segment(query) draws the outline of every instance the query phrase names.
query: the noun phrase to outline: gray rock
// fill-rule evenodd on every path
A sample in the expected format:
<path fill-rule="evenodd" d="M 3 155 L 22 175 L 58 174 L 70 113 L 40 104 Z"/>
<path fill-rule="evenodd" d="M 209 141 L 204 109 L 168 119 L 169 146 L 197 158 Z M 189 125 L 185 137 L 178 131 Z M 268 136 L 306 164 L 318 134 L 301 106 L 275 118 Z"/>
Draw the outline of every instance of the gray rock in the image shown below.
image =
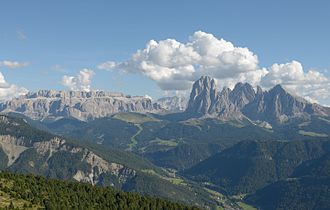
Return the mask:
<path fill-rule="evenodd" d="M 150 98 L 141 96 L 126 96 L 121 93 L 116 93 L 101 91 L 93 91 L 89 92 L 81 91 L 65 91 L 41 90 L 35 93 L 29 93 L 25 95 L 0 104 L 0 112 L 16 112 L 21 113 L 31 118 L 40 120 L 50 118 L 70 117 L 85 121 L 91 119 L 102 117 L 106 117 L 119 112 L 158 112 L 161 108 L 158 104 L 154 104 Z"/>
<path fill-rule="evenodd" d="M 258 88 L 257 93 L 254 100 L 250 103 L 245 106 L 242 111 L 246 116 L 253 120 L 260 120 L 269 122 L 274 123 L 283 123 L 288 121 L 292 119 L 297 119 L 299 118 L 304 119 L 308 119 L 312 115 L 316 115 L 327 116 L 326 109 L 320 105 L 311 103 L 301 97 L 295 95 L 285 90 L 281 85 L 277 85 L 268 91 L 262 92 L 261 88 Z"/>
<path fill-rule="evenodd" d="M 234 88 L 233 91 L 230 92 L 229 97 L 233 104 L 234 104 L 240 109 L 244 107 L 246 105 L 253 101 L 256 96 L 256 94 L 252 86 L 248 83 L 237 83 Z"/>
<path fill-rule="evenodd" d="M 229 100 L 229 96 L 231 91 L 229 88 L 224 88 L 219 94 L 215 80 L 212 78 L 207 76 L 203 76 L 193 84 L 193 87 L 191 92 L 190 97 L 186 111 L 188 113 L 191 115 L 202 116 L 214 116 L 224 118 L 235 118 L 240 116 L 239 109 Z"/>
<path fill-rule="evenodd" d="M 187 106 L 187 102 L 185 98 L 183 97 L 177 96 L 173 96 L 171 97 L 164 97 L 157 100 L 156 104 L 158 104 L 160 108 L 161 108 L 169 112 L 180 112 L 185 110 Z"/>
<path fill-rule="evenodd" d="M 246 83 L 237 83 L 234 89 L 225 88 L 219 93 L 217 89 L 216 81 L 212 78 L 207 76 L 203 76 L 194 83 L 186 111 L 190 116 L 199 117 L 219 117 L 223 119 L 239 119 L 245 116 L 255 121 L 260 121 L 272 123 L 284 123 L 294 119 L 309 119 L 312 115 L 329 116 L 329 109 L 317 104 L 313 104 L 302 98 L 285 90 L 281 85 L 277 85 L 268 91 L 263 91 L 258 85 L 256 92 L 250 84 Z"/>
<path fill-rule="evenodd" d="M 55 137 L 47 141 L 36 142 L 32 145 L 28 144 L 25 139 L 19 139 L 16 137 L 8 135 L 0 135 L 0 148 L 8 156 L 7 170 L 10 167 L 15 167 L 16 162 L 27 149 L 35 151 L 39 158 L 39 160 L 45 160 L 45 162 L 37 164 L 31 160 L 20 160 L 27 162 L 26 165 L 30 165 L 32 168 L 40 166 L 44 168 L 39 170 L 50 170 L 48 162 L 52 157 L 55 154 L 59 152 L 79 155 L 81 160 L 81 165 L 77 164 L 72 166 L 76 172 L 71 178 L 81 182 L 86 182 L 95 185 L 102 181 L 101 176 L 103 175 L 110 174 L 118 179 L 119 183 L 123 184 L 129 181 L 135 177 L 136 171 L 121 164 L 107 161 L 93 152 L 85 148 L 80 147 L 67 144 L 65 140 L 57 137 Z M 84 164 L 84 168 L 80 166 Z"/>
<path fill-rule="evenodd" d="M 184 98 L 174 96 L 170 97 L 162 98 L 154 103 L 149 97 L 125 95 L 121 93 L 117 93 L 102 91 L 65 91 L 43 90 L 33 93 L 29 93 L 24 96 L 0 103 L 0 112 L 14 112 L 23 114 L 33 119 L 41 120 L 46 119 L 56 119 L 65 117 L 74 118 L 85 121 L 97 118 L 110 116 L 115 113 L 124 112 L 156 113 L 163 112 L 180 112 L 184 110 L 188 117 L 215 117 L 223 119 L 239 119 L 246 117 L 256 121 L 264 121 L 270 123 L 283 123 L 297 118 L 308 119 L 313 115 L 330 116 L 330 109 L 317 104 L 313 104 L 298 96 L 287 91 L 280 84 L 268 91 L 264 91 L 258 86 L 256 90 L 248 83 L 238 83 L 233 90 L 225 88 L 219 93 L 215 79 L 207 76 L 203 76 L 194 83 L 192 89 L 188 103 Z"/>
<path fill-rule="evenodd" d="M 214 79 L 210 77 L 206 76 L 203 76 L 193 84 L 192 90 L 190 96 L 190 97 L 186 111 L 190 113 L 206 115 L 204 114 L 212 114 L 214 111 L 214 106 L 216 102 L 218 96 L 216 83 Z"/>
<path fill-rule="evenodd" d="M 213 110 L 213 114 L 216 113 L 216 115 L 222 119 L 226 120 L 227 119 L 239 119 L 243 116 L 242 115 L 238 107 L 231 101 L 229 97 L 231 93 L 231 91 L 230 89 L 225 87 L 220 93 L 218 93 L 217 99 Z"/>

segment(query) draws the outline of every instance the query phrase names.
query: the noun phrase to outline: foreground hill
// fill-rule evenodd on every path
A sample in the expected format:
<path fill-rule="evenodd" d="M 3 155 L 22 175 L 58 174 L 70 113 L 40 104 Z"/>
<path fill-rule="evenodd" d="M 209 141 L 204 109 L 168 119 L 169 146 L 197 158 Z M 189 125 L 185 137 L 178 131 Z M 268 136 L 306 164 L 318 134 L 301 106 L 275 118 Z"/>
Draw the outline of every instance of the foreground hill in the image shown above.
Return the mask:
<path fill-rule="evenodd" d="M 50 180 L 39 176 L 27 175 L 20 175 L 0 172 L 0 191 L 1 195 L 0 206 L 3 208 L 15 209 L 13 208 L 26 209 L 81 209 L 102 209 L 135 210 L 139 209 L 148 210 L 163 210 L 167 209 L 180 210 L 188 210 L 199 209 L 196 207 L 191 207 L 181 204 L 157 198 L 141 196 L 135 193 L 131 193 L 121 192 L 109 187 L 106 188 L 96 187 L 89 184 L 85 184 L 74 182 L 54 180 Z"/>

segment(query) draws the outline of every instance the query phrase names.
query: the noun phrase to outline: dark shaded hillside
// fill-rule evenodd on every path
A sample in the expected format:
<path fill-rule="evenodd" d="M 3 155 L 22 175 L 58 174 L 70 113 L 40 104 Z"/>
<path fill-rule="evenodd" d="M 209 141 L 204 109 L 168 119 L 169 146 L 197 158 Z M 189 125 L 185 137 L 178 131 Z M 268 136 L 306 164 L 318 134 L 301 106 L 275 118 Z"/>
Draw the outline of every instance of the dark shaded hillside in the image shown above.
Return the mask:
<path fill-rule="evenodd" d="M 321 210 L 330 209 L 330 154 L 328 153 L 319 158 L 304 162 L 295 171 L 290 178 L 271 184 L 259 190 L 255 194 L 246 196 L 245 201 L 266 210 L 292 209 L 293 210 L 307 210 L 314 209 Z"/>
<path fill-rule="evenodd" d="M 195 180 L 210 182 L 221 187 L 230 194 L 245 193 L 250 193 L 271 183 L 290 177 L 298 166 L 300 166 L 303 162 L 321 157 L 322 155 L 330 152 L 330 141 L 294 141 L 290 142 L 270 141 L 266 142 L 254 141 L 248 141 L 242 142 L 215 155 L 209 158 L 184 172 L 185 175 Z"/>
<path fill-rule="evenodd" d="M 10 209 L 17 208 L 34 208 L 57 209 L 116 209 L 129 210 L 144 209 L 157 210 L 174 209 L 180 210 L 199 209 L 196 207 L 191 207 L 157 198 L 142 196 L 138 194 L 117 191 L 109 187 L 105 188 L 97 187 L 87 184 L 72 182 L 46 179 L 40 176 L 26 175 L 19 175 L 1 172 L 0 175 L 0 185 L 1 197 L 7 199 L 2 199 L 0 203 L 2 207 L 6 207 Z"/>
<path fill-rule="evenodd" d="M 316 177 L 330 177 L 330 153 L 327 153 L 319 158 L 304 162 L 298 167 L 297 167 L 292 175 L 292 177 L 300 177 L 305 176 Z"/>
<path fill-rule="evenodd" d="M 274 183 L 262 189 L 257 191 L 256 194 L 247 197 L 245 201 L 258 207 L 262 210 L 326 210 L 330 209 L 330 177 L 322 178 L 305 177 L 303 178 L 297 178 L 289 180 L 285 180 Z"/>

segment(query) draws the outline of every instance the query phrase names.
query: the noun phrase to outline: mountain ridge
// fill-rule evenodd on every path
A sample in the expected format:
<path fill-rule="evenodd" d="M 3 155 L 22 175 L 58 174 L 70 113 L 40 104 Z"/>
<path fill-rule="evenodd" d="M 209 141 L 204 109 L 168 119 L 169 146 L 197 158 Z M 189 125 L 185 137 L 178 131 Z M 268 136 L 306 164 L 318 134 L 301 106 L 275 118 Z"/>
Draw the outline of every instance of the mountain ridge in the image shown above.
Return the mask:
<path fill-rule="evenodd" d="M 182 112 L 186 118 L 218 118 L 222 120 L 227 120 L 248 118 L 253 121 L 263 121 L 273 124 L 281 124 L 289 122 L 296 119 L 308 119 L 313 115 L 326 116 L 330 116 L 330 108 L 324 107 L 318 104 L 309 102 L 301 97 L 291 93 L 280 85 L 277 85 L 270 89 L 265 91 L 259 86 L 255 88 L 248 83 L 237 83 L 232 90 L 226 87 L 219 91 L 216 79 L 207 76 L 203 76 L 193 84 L 189 100 L 177 96 L 161 98 L 157 100 L 153 100 L 147 96 L 132 96 L 121 93 L 105 91 L 67 91 L 41 90 L 31 93 L 0 103 L 0 112 L 8 113 L 9 112 L 20 113 L 37 120 L 56 120 L 60 118 L 75 118 L 84 121 L 92 120 L 97 118 L 108 117 L 114 114 L 124 112 L 152 113 L 159 114 L 178 113 Z"/>
<path fill-rule="evenodd" d="M 194 83 L 192 89 L 186 112 L 193 116 L 202 117 L 200 116 L 212 117 L 216 117 L 224 119 L 241 119 L 246 117 L 252 120 L 260 121 L 264 121 L 272 123 L 285 123 L 295 119 L 308 118 L 313 115 L 326 116 L 330 115 L 329 109 L 318 104 L 311 103 L 304 99 L 289 92 L 279 84 L 267 91 L 263 91 L 261 87 L 257 86 L 257 91 L 248 83 L 237 83 L 233 90 L 225 87 L 219 93 L 215 79 L 207 76 L 203 76 Z"/>
<path fill-rule="evenodd" d="M 0 112 L 16 112 L 21 113 L 33 119 L 43 120 L 46 119 L 54 119 L 66 117 L 71 117 L 85 121 L 96 118 L 105 117 L 118 112 L 151 112 L 162 111 L 162 108 L 158 104 L 153 102 L 148 96 L 135 96 L 125 95 L 121 93 L 116 93 L 104 91 L 65 91 L 41 90 L 34 93 L 30 93 L 11 100 L 0 103 Z"/>

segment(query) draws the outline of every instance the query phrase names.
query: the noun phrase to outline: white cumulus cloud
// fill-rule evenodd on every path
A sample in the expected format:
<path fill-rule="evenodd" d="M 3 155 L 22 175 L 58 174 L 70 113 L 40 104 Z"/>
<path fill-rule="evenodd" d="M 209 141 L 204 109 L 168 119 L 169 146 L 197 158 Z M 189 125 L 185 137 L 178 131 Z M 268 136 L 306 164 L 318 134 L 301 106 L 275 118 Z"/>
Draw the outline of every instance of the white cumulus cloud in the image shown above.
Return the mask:
<path fill-rule="evenodd" d="M 264 87 L 271 87 L 277 84 L 281 84 L 282 85 L 293 92 L 298 94 L 304 97 L 308 100 L 314 102 L 318 101 L 322 101 L 330 99 L 330 79 L 323 74 L 319 72 L 314 70 L 304 71 L 303 67 L 301 63 L 297 61 L 293 61 L 288 63 L 282 64 L 274 64 L 269 68 L 269 72 L 261 79 L 261 85 Z"/>
<path fill-rule="evenodd" d="M 28 91 L 28 90 L 22 87 L 19 87 L 15 85 L 7 83 L 3 74 L 0 71 L 0 99 L 1 101 L 13 98 L 14 97 L 15 97 L 26 94 Z"/>
<path fill-rule="evenodd" d="M 94 71 L 88 69 L 84 69 L 80 71 L 79 72 L 77 75 L 73 76 L 63 75 L 61 84 L 67 87 L 71 90 L 78 91 L 78 90 L 83 91 L 90 91 L 91 89 L 91 80 L 94 75 L 95 75 Z"/>
<path fill-rule="evenodd" d="M 25 67 L 29 65 L 29 62 L 20 62 L 16 61 L 4 60 L 5 61 L 0 61 L 0 68 L 1 66 L 11 69 L 21 68 Z"/>
<path fill-rule="evenodd" d="M 208 75 L 217 79 L 220 87 L 227 86 L 231 88 L 238 82 L 248 82 L 253 85 L 260 85 L 265 88 L 270 88 L 275 85 L 281 84 L 295 93 L 304 97 L 310 101 L 318 101 L 324 104 L 330 103 L 330 78 L 318 71 L 314 70 L 304 70 L 302 65 L 298 61 L 294 61 L 283 64 L 274 64 L 269 67 L 260 67 L 257 55 L 245 47 L 239 47 L 230 42 L 223 39 L 218 39 L 214 35 L 200 31 L 196 31 L 185 44 L 173 39 L 169 39 L 157 41 L 152 40 L 147 43 L 144 49 L 139 49 L 127 60 L 122 62 L 108 61 L 97 66 L 98 69 L 140 74 L 153 80 L 165 92 L 189 91 L 192 83 L 202 75 Z"/>
<path fill-rule="evenodd" d="M 218 39 L 212 35 L 201 31 L 196 31 L 189 39 L 188 43 L 182 43 L 173 39 L 169 39 L 158 41 L 152 40 L 148 42 L 145 48 L 141 50 L 137 50 L 129 60 L 122 62 L 109 61 L 98 65 L 99 69 L 113 70 L 114 69 L 124 72 L 141 74 L 155 81 L 162 90 L 185 90 L 190 89 L 191 83 L 202 75 L 209 75 L 227 82 L 237 77 L 236 82 L 250 78 L 259 78 L 263 71 L 258 70 L 258 59 L 256 55 L 247 48 L 235 47 L 232 43 L 222 39 Z"/>
<path fill-rule="evenodd" d="M 111 69 L 116 67 L 116 63 L 112 61 L 107 61 L 107 62 L 99 64 L 98 66 L 97 64 L 97 68 L 103 70 L 111 70 Z"/>

